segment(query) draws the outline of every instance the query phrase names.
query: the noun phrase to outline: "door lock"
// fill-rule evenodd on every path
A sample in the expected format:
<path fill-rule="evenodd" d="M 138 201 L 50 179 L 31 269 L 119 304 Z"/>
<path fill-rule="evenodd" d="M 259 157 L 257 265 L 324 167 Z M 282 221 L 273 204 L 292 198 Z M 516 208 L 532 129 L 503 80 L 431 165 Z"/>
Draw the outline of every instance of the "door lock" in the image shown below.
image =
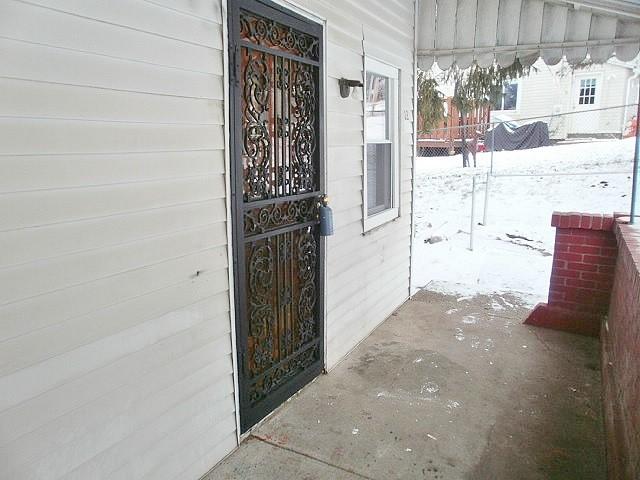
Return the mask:
<path fill-rule="evenodd" d="M 332 209 L 328 205 L 329 198 L 327 195 L 323 195 L 320 199 L 319 214 L 320 226 L 319 224 L 320 236 L 330 236 L 334 234 L 333 217 Z"/>

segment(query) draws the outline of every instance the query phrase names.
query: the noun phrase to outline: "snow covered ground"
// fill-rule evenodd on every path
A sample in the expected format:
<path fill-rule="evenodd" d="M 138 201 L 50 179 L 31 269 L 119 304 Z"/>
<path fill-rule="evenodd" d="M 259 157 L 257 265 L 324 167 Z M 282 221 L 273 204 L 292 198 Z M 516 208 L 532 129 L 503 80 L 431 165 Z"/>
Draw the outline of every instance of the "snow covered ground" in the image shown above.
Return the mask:
<path fill-rule="evenodd" d="M 492 177 L 490 181 L 487 225 L 482 226 L 486 176 L 490 163 L 490 153 L 478 154 L 478 168 L 462 168 L 461 156 L 445 157 L 422 157 L 417 159 L 415 176 L 415 231 L 412 272 L 414 290 L 419 288 L 463 295 L 481 293 L 514 292 L 528 304 L 546 301 L 553 249 L 555 229 L 550 226 L 552 211 L 574 211 L 594 213 L 612 213 L 616 211 L 629 211 L 634 138 L 554 146 L 515 152 L 495 152 L 494 157 L 494 175 L 523 174 L 533 176 Z M 474 251 L 469 250 L 472 178 L 478 174 L 474 242 Z M 560 175 L 567 173 L 588 173 L 574 176 Z M 625 174 L 614 174 L 606 172 L 629 172 Z M 432 238 L 436 243 L 425 243 Z"/>

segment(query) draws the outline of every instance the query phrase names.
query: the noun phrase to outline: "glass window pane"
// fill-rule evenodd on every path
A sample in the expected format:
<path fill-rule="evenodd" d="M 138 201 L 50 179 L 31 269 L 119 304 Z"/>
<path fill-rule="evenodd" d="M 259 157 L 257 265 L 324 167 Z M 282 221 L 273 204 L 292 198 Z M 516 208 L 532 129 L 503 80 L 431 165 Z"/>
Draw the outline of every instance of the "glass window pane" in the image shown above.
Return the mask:
<path fill-rule="evenodd" d="M 391 144 L 387 143 L 378 144 L 370 143 L 367 146 L 367 202 L 368 216 L 385 210 L 391 208 L 392 204 L 392 171 Z"/>
<path fill-rule="evenodd" d="M 366 134 L 368 139 L 389 139 L 388 102 L 389 82 L 388 78 L 371 72 L 367 72 L 366 97 Z"/>
<path fill-rule="evenodd" d="M 518 83 L 512 83 L 505 86 L 504 103 L 504 110 L 515 110 L 517 106 Z"/>
<path fill-rule="evenodd" d="M 580 104 L 591 105 L 595 104 L 596 86 L 596 79 L 584 79 L 580 80 L 580 85 L 578 103 Z"/>

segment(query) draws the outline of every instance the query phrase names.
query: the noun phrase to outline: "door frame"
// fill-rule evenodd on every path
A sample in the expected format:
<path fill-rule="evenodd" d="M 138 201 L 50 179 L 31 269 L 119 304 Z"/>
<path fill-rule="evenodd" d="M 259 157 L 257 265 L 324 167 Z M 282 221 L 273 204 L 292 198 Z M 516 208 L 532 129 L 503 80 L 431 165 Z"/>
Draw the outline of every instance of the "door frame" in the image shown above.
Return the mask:
<path fill-rule="evenodd" d="M 235 100 L 232 96 L 231 58 L 230 51 L 231 46 L 229 26 L 230 9 L 235 0 L 221 0 L 223 32 L 223 82 L 225 165 L 225 193 L 229 295 L 230 330 L 234 391 L 236 437 L 238 445 L 283 405 L 277 406 L 261 420 L 244 432 L 241 429 L 240 406 L 240 382 L 238 337 L 239 333 L 237 326 L 240 296 L 237 291 L 239 287 L 237 261 L 238 248 L 235 234 L 236 228 L 234 216 L 235 208 L 235 187 L 232 181 L 235 177 L 233 171 L 232 159 L 235 152 L 234 129 L 231 123 L 236 107 Z M 327 99 L 326 88 L 328 76 L 327 69 L 327 19 L 291 0 L 256 0 L 277 9 L 320 25 L 322 33 L 322 51 L 321 60 L 320 91 L 318 104 L 320 109 L 319 120 L 322 141 L 317 145 L 321 148 L 320 163 L 319 190 L 325 194 L 329 194 L 328 184 L 327 137 Z M 322 339 L 322 359 L 323 373 L 327 371 L 327 261 L 327 237 L 320 236 L 319 249 L 320 253 L 319 282 L 320 293 L 319 316 Z"/>

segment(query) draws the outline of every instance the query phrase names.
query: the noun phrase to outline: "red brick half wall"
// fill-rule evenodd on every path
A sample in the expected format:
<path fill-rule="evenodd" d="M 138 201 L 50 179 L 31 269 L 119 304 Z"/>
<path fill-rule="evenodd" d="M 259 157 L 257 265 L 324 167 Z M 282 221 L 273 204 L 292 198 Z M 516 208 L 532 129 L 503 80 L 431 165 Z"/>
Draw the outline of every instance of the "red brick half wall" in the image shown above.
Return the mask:
<path fill-rule="evenodd" d="M 607 463 L 609 472 L 608 479 L 640 480 L 640 226 L 631 226 L 619 223 L 615 227 L 619 250 L 614 283 L 608 317 L 604 322 L 601 335 L 604 412 L 607 443 Z"/>
<path fill-rule="evenodd" d="M 617 244 L 613 231 L 614 219 L 612 215 L 592 214 L 569 212 L 555 212 L 552 217 L 551 226 L 556 227 L 556 235 L 553 262 L 548 299 L 547 303 L 538 304 L 525 322 L 527 324 L 588 335 L 599 336 L 601 319 L 608 312 L 617 255 Z"/>

